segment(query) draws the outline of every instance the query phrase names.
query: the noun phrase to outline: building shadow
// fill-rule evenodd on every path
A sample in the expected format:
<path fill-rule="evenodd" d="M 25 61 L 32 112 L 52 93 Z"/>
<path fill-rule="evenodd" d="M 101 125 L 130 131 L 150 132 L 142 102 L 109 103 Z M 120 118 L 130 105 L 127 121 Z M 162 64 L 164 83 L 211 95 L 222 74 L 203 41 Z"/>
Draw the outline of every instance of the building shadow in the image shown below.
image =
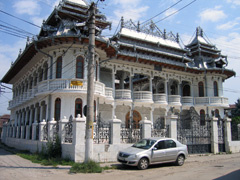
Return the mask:
<path fill-rule="evenodd" d="M 213 180 L 239 180 L 240 178 L 240 169 L 238 170 L 237 170 L 223 176 L 219 177 Z"/>

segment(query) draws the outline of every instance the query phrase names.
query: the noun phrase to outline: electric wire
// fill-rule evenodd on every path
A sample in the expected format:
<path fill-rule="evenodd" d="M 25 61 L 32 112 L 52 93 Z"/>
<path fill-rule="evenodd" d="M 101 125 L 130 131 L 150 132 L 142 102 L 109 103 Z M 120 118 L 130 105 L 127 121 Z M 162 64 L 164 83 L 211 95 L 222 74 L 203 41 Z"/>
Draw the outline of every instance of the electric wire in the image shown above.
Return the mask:
<path fill-rule="evenodd" d="M 143 24 L 149 21 L 162 14 L 176 5 L 182 1 L 183 0 L 181 0 L 177 1 L 177 2 L 166 9 L 162 11 L 154 16 L 143 22 L 140 24 Z"/>
<path fill-rule="evenodd" d="M 0 12 L 12 17 L 22 21 L 29 24 L 39 28 L 41 28 L 41 27 L 35 24 L 25 20 L 21 18 L 15 16 L 2 10 L 0 10 Z"/>
<path fill-rule="evenodd" d="M 189 6 L 195 2 L 196 1 L 198 0 L 194 0 L 192 1 L 186 5 L 176 11 L 175 11 L 167 16 L 155 22 L 155 24 L 160 22 L 166 19 L 175 14 L 179 12 L 185 8 Z"/>

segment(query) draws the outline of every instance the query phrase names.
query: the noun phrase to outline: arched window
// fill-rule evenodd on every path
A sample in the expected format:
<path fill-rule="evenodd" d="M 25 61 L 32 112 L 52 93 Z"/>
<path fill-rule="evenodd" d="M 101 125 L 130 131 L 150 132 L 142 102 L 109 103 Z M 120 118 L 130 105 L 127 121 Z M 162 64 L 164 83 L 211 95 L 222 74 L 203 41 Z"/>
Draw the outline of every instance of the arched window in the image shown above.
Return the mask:
<path fill-rule="evenodd" d="M 62 78 L 62 57 L 58 57 L 56 64 L 56 78 Z"/>
<path fill-rule="evenodd" d="M 214 96 L 218 96 L 218 84 L 215 80 L 213 84 L 214 88 Z"/>
<path fill-rule="evenodd" d="M 84 75 L 84 61 L 83 57 L 79 56 L 78 56 L 76 60 L 76 78 L 80 78 L 83 79 Z"/>
<path fill-rule="evenodd" d="M 178 85 L 177 81 L 173 81 L 170 87 L 170 95 L 177 95 L 178 94 L 177 90 L 178 92 Z"/>
<path fill-rule="evenodd" d="M 79 98 L 78 97 L 75 101 L 75 116 L 76 118 L 79 113 L 82 117 L 82 100 Z"/>
<path fill-rule="evenodd" d="M 59 98 L 58 97 L 55 101 L 55 110 L 54 117 L 56 121 L 60 120 L 61 106 L 61 99 Z"/>
<path fill-rule="evenodd" d="M 203 126 L 205 125 L 205 112 L 202 108 L 202 110 L 200 110 L 200 125 Z"/>
<path fill-rule="evenodd" d="M 199 93 L 199 97 L 204 97 L 204 87 L 203 82 L 199 82 L 198 85 Z"/>
<path fill-rule="evenodd" d="M 219 114 L 219 110 L 217 109 L 215 109 L 215 117 L 217 117 L 217 119 L 220 115 Z"/>
<path fill-rule="evenodd" d="M 190 87 L 187 83 L 187 85 L 184 85 L 183 88 L 183 96 L 190 96 Z"/>

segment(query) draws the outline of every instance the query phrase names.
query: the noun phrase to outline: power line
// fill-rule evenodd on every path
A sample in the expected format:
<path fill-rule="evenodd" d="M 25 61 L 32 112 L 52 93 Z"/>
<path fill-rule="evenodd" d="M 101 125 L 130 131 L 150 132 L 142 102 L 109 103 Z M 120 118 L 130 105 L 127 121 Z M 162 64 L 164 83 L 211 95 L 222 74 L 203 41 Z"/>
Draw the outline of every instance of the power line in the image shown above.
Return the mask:
<path fill-rule="evenodd" d="M 149 21 L 158 16 L 162 14 L 168 10 L 176 5 L 182 1 L 183 0 L 179 0 L 179 1 L 172 5 L 166 9 L 157 14 L 151 18 L 141 23 L 142 24 L 143 24 Z"/>
<path fill-rule="evenodd" d="M 8 25 L 10 25 L 5 27 L 9 28 L 13 29 L 16 28 L 14 29 L 18 31 L 21 32 L 35 36 L 33 35 L 36 35 L 32 33 L 18 27 L 8 23 L 1 20 L 0 21 L 0 22 L 4 23 Z M 3 26 L 4 26 L 4 25 L 3 24 Z M 9 27 L 9 26 L 10 26 L 11 27 Z M 12 27 L 14 28 L 11 28 Z"/>
<path fill-rule="evenodd" d="M 25 20 L 21 18 L 15 16 L 2 10 L 0 10 L 0 12 L 4 13 L 5 14 L 15 18 L 29 24 L 39 28 L 41 28 L 41 27 L 35 24 Z"/>
<path fill-rule="evenodd" d="M 187 7 L 196 1 L 198 0 L 194 0 L 192 1 L 183 7 L 178 10 L 163 18 L 155 22 L 155 24 L 162 21 L 175 14 Z"/>

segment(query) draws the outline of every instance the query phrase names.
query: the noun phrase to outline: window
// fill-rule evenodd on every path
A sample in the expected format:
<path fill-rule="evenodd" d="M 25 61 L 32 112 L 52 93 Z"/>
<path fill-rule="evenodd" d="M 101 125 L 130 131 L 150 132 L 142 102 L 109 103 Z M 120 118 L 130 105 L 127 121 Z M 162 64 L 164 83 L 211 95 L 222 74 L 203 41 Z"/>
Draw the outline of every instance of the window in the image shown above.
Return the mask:
<path fill-rule="evenodd" d="M 183 96 L 190 96 L 190 86 L 188 85 L 184 85 L 183 88 Z"/>
<path fill-rule="evenodd" d="M 159 141 L 155 146 L 158 150 L 163 149 L 165 149 L 165 142 L 163 141 Z"/>
<path fill-rule="evenodd" d="M 58 97 L 55 101 L 55 110 L 54 117 L 56 121 L 60 120 L 61 106 L 61 99 L 59 98 Z"/>
<path fill-rule="evenodd" d="M 198 85 L 199 93 L 199 97 L 204 97 L 204 87 L 203 82 L 199 82 Z"/>
<path fill-rule="evenodd" d="M 200 125 L 203 126 L 205 125 L 205 111 L 204 110 L 200 110 Z"/>
<path fill-rule="evenodd" d="M 213 84 L 214 88 L 214 96 L 218 96 L 218 84 L 215 80 Z"/>
<path fill-rule="evenodd" d="M 75 116 L 76 118 L 79 113 L 82 117 L 82 100 L 79 98 L 75 100 Z"/>
<path fill-rule="evenodd" d="M 84 75 L 84 61 L 83 57 L 79 56 L 78 56 L 76 60 L 76 78 L 80 78 L 83 79 Z"/>
<path fill-rule="evenodd" d="M 219 110 L 217 108 L 215 111 L 215 117 L 219 118 L 220 114 L 219 116 Z"/>
<path fill-rule="evenodd" d="M 176 143 L 172 140 L 166 140 L 165 143 L 165 147 L 168 148 L 175 148 L 176 147 Z"/>
<path fill-rule="evenodd" d="M 62 76 L 62 57 L 58 57 L 56 64 L 56 78 L 61 78 Z"/>

